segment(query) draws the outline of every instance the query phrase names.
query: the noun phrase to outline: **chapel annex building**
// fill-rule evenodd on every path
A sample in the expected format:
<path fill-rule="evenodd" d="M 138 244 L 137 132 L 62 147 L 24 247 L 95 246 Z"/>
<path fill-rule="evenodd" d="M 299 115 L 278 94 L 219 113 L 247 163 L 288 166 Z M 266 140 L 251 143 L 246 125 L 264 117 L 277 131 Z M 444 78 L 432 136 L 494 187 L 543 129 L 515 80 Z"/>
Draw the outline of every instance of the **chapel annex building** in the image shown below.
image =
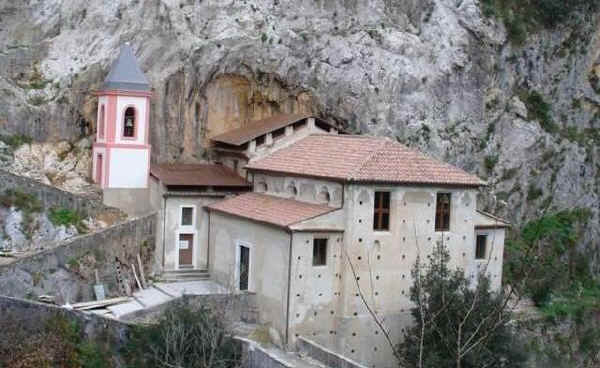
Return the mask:
<path fill-rule="evenodd" d="M 215 161 L 201 164 L 150 164 L 149 123 L 150 85 L 137 65 L 131 47 L 124 45 L 100 92 L 96 141 L 93 148 L 94 178 L 103 189 L 105 202 L 133 214 L 154 211 L 158 213 L 156 256 L 157 266 L 165 277 L 208 277 L 237 292 L 256 294 L 260 322 L 268 324 L 277 332 L 282 345 L 292 348 L 300 337 L 305 337 L 360 363 L 381 367 L 393 361 L 389 347 L 365 306 L 363 297 L 384 321 L 396 342 L 411 320 L 409 309 L 410 272 L 418 254 L 425 255 L 439 242 L 444 242 L 451 253 L 452 262 L 473 276 L 486 265 L 493 287 L 500 290 L 506 222 L 476 209 L 477 191 L 484 181 L 460 169 L 427 156 L 387 138 L 343 134 L 332 125 L 312 115 L 277 115 L 210 138 Z"/>

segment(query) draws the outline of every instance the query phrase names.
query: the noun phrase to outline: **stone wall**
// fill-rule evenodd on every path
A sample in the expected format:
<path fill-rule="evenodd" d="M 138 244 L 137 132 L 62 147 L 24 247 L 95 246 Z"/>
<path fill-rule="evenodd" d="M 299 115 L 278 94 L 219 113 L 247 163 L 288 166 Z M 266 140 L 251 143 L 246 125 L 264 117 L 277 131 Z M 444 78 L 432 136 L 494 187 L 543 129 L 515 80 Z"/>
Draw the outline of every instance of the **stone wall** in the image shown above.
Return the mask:
<path fill-rule="evenodd" d="M 4 193 L 7 190 L 13 190 L 17 189 L 22 192 L 32 195 L 39 199 L 45 209 L 56 207 L 61 207 L 71 209 L 76 211 L 87 217 L 89 216 L 94 217 L 101 213 L 111 212 L 117 214 L 121 213 L 119 210 L 103 205 L 100 197 L 96 197 L 92 194 L 87 197 L 70 193 L 42 183 L 33 179 L 13 174 L 0 169 L 0 193 Z"/>
<path fill-rule="evenodd" d="M 15 298 L 0 296 L 0 316 L 11 319 L 10 322 L 16 322 L 19 327 L 28 333 L 32 334 L 43 329 L 52 318 L 59 317 L 64 317 L 72 321 L 76 321 L 80 327 L 86 338 L 93 340 L 102 340 L 107 342 L 111 348 L 113 362 L 118 362 L 119 358 L 119 351 L 125 344 L 127 337 L 127 333 L 130 325 L 126 323 L 111 319 L 104 318 L 99 316 L 66 309 L 55 306 L 23 300 Z"/>
<path fill-rule="evenodd" d="M 74 237 L 55 247 L 34 255 L 16 260 L 12 263 L 0 267 L 0 295 L 22 298 L 34 298 L 43 294 L 54 295 L 59 303 L 93 300 L 94 269 L 98 271 L 101 283 L 105 286 L 107 298 L 120 294 L 116 279 L 118 265 L 124 278 L 134 281 L 131 271 L 131 264 L 137 265 L 136 255 L 141 255 L 147 277 L 151 275 L 155 240 L 156 215 L 152 214 L 109 227 L 95 233 Z"/>

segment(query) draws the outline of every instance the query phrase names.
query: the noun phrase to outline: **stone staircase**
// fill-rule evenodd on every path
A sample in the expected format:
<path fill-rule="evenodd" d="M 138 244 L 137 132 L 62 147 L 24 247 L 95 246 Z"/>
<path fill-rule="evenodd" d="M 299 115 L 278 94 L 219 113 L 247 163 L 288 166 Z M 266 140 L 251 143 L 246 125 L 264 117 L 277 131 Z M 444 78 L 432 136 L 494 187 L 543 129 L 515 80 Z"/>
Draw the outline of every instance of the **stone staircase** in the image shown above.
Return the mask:
<path fill-rule="evenodd" d="M 210 279 L 210 275 L 207 270 L 197 269 L 181 269 L 179 270 L 164 271 L 159 278 L 161 282 L 174 282 L 187 281 L 206 280 Z"/>

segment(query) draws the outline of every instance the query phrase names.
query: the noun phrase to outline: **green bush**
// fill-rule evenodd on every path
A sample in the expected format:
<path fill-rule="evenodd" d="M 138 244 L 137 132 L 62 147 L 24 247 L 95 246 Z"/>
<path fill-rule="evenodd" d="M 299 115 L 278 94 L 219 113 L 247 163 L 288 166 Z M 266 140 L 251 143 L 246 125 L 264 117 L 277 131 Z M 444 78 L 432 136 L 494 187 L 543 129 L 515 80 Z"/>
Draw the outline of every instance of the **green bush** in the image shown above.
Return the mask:
<path fill-rule="evenodd" d="M 484 165 L 487 172 L 488 173 L 492 173 L 495 167 L 499 161 L 499 156 L 497 155 L 489 155 L 485 157 L 484 161 Z"/>
<path fill-rule="evenodd" d="M 516 44 L 520 44 L 524 42 L 528 33 L 541 27 L 548 28 L 552 28 L 564 22 L 576 12 L 586 13 L 598 10 L 598 0 L 481 0 L 481 9 L 483 14 L 488 17 L 495 17 L 503 20 L 507 31 L 509 40 Z"/>
<path fill-rule="evenodd" d="M 4 318 L 0 318 L 0 367 L 15 368 L 61 367 L 70 368 L 107 368 L 111 366 L 109 353 L 105 343 L 100 343 L 102 338 L 91 340 L 86 338 L 79 323 L 69 319 L 64 315 L 57 313 L 41 323 L 38 328 L 24 330 L 20 324 L 19 315 L 10 316 L 10 312 Z"/>
<path fill-rule="evenodd" d="M 526 356 L 522 345 L 509 326 L 511 309 L 506 307 L 504 293 L 490 291 L 490 280 L 482 273 L 474 285 L 461 269 L 450 269 L 450 256 L 443 244 L 438 244 L 429 258 L 428 264 L 421 264 L 419 257 L 412 270 L 413 284 L 410 290 L 410 298 L 414 305 L 410 312 L 415 322 L 404 334 L 404 340 L 398 347 L 397 352 L 401 366 L 413 368 L 422 367 L 462 367 L 466 368 L 487 367 L 510 367 L 515 368 L 524 366 Z"/>
<path fill-rule="evenodd" d="M 30 144 L 32 141 L 31 137 L 25 135 L 21 135 L 17 134 L 18 135 L 4 135 L 0 136 L 0 141 L 4 142 L 14 150 L 18 148 L 24 144 Z"/>
<path fill-rule="evenodd" d="M 522 287 L 522 292 L 531 296 L 535 303 L 541 307 L 548 305 L 554 298 L 580 286 L 584 288 L 593 288 L 596 284 L 589 268 L 587 256 L 579 252 L 577 246 L 582 234 L 582 230 L 589 220 L 591 212 L 587 209 L 575 208 L 554 213 L 550 213 L 529 222 L 516 234 L 506 241 L 505 279 L 507 283 Z"/>
<path fill-rule="evenodd" d="M 57 226 L 63 225 L 67 227 L 71 225 L 75 226 L 80 233 L 84 233 L 88 230 L 83 221 L 84 217 L 75 211 L 69 209 L 63 208 L 52 208 L 49 212 L 48 217 L 53 224 Z"/>

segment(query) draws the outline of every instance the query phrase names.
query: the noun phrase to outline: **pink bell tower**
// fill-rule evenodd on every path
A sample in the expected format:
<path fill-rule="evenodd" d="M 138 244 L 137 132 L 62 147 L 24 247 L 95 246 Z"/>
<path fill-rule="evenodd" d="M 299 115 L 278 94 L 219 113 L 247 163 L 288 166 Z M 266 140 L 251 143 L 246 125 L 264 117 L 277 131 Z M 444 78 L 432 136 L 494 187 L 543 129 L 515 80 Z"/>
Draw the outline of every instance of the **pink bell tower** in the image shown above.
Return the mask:
<path fill-rule="evenodd" d="M 101 90 L 96 92 L 98 99 L 98 119 L 96 137 L 93 146 L 93 179 L 103 190 L 104 204 L 115 206 L 129 213 L 135 213 L 136 201 L 147 199 L 147 193 L 150 163 L 149 124 L 149 114 L 151 91 L 149 83 L 138 65 L 132 49 L 128 43 L 121 47 L 120 54 L 113 64 Z"/>

